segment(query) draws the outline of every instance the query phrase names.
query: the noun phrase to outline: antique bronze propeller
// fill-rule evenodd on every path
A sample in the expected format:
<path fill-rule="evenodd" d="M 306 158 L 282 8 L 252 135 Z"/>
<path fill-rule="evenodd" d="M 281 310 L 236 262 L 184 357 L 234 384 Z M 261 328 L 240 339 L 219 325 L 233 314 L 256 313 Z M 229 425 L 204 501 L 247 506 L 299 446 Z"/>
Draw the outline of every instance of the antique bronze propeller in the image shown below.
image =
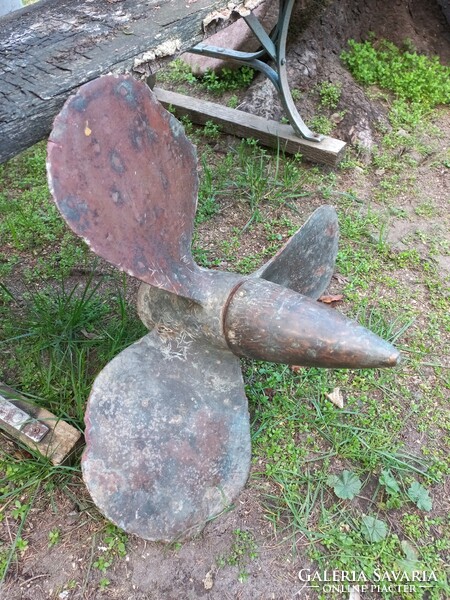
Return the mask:
<path fill-rule="evenodd" d="M 151 331 L 112 360 L 95 379 L 86 413 L 86 447 L 82 463 L 84 480 L 98 508 L 120 528 L 150 540 L 172 540 L 198 532 L 206 522 L 224 510 L 247 482 L 251 454 L 248 409 L 238 356 L 304 366 L 364 368 L 394 366 L 400 355 L 391 345 L 344 316 L 316 301 L 328 284 L 333 273 L 338 243 L 337 217 L 333 207 L 321 206 L 270 261 L 251 276 L 200 268 L 192 259 L 191 242 L 198 188 L 196 152 L 179 122 L 158 103 L 148 86 L 127 76 L 106 76 L 84 85 L 69 99 L 55 121 L 48 147 L 48 178 L 53 197 L 68 225 L 99 255 L 142 282 L 138 300 L 139 316 Z"/>

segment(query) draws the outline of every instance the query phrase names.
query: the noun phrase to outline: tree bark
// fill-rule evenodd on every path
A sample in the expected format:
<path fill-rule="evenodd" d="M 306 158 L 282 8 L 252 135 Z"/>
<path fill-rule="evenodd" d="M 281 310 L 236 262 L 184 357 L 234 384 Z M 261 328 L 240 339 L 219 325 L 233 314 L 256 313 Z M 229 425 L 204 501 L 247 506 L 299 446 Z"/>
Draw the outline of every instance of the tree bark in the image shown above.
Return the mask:
<path fill-rule="evenodd" d="M 36 4 L 8 15 L 0 19 L 0 163 L 4 161 L 46 136 L 50 130 L 53 118 L 58 113 L 67 97 L 84 83 L 107 73 L 134 72 L 144 76 L 156 70 L 164 60 L 188 49 L 216 30 L 216 26 L 226 25 L 240 14 L 258 5 L 260 0 L 198 0 L 194 1 L 154 0 L 43 0 Z"/>

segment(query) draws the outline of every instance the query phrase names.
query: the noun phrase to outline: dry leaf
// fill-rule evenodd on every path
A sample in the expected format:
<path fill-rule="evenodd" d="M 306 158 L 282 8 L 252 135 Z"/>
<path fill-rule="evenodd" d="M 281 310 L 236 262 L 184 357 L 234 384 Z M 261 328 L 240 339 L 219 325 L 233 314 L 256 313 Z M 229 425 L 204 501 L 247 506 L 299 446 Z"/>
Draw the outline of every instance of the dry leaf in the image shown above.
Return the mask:
<path fill-rule="evenodd" d="M 295 365 L 291 365 L 290 368 L 294 373 L 298 373 L 303 367 L 301 366 Z"/>
<path fill-rule="evenodd" d="M 214 582 L 213 574 L 212 571 L 209 571 L 203 580 L 203 584 L 205 589 L 208 590 L 212 589 Z"/>
<path fill-rule="evenodd" d="M 344 400 L 341 392 L 339 387 L 335 387 L 332 392 L 328 394 L 326 394 L 326 397 L 337 407 L 342 409 L 344 406 Z"/>
<path fill-rule="evenodd" d="M 329 304 L 340 301 L 344 298 L 342 294 L 337 294 L 335 295 L 323 295 L 318 299 L 320 302 Z"/>
<path fill-rule="evenodd" d="M 338 124 L 344 119 L 344 116 L 341 114 L 343 113 L 333 113 L 330 118 L 330 119 L 333 123 Z"/>
<path fill-rule="evenodd" d="M 94 339 L 97 337 L 95 333 L 89 332 L 84 328 L 83 327 L 80 331 L 85 338 L 90 339 Z"/>

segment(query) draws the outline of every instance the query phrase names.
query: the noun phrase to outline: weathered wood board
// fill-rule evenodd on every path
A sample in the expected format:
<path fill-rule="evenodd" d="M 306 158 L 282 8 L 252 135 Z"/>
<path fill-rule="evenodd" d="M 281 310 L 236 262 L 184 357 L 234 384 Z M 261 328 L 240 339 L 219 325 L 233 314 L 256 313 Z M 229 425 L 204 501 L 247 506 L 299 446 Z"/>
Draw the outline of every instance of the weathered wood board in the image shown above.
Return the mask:
<path fill-rule="evenodd" d="M 5 384 L 0 382 L 0 394 L 12 403 L 27 413 L 32 417 L 44 423 L 49 428 L 49 432 L 45 436 L 40 442 L 35 442 L 21 432 L 2 421 L 0 423 L 0 428 L 4 430 L 9 436 L 31 449 L 37 451 L 41 454 L 46 457 L 55 465 L 61 464 L 67 461 L 82 441 L 82 433 L 44 408 L 35 405 L 31 403 L 18 392 Z"/>
<path fill-rule="evenodd" d="M 251 137 L 259 140 L 261 144 L 273 148 L 292 154 L 301 153 L 306 159 L 334 166 L 342 159 L 346 145 L 343 141 L 334 138 L 326 137 L 320 142 L 313 142 L 303 139 L 296 135 L 291 126 L 283 124 L 241 111 L 225 107 L 218 104 L 190 97 L 155 87 L 154 92 L 161 103 L 166 107 L 173 107 L 177 116 L 187 116 L 195 123 L 204 125 L 208 120 L 220 125 L 222 131 L 240 137 Z"/>
<path fill-rule="evenodd" d="M 118 0 L 43 0 L 35 4 L 0 18 L 0 162 L 4 162 L 49 134 L 53 120 L 68 96 L 84 83 L 107 73 L 129 71 L 146 76 L 157 70 L 163 61 L 188 49 L 241 14 L 247 14 L 262 1 L 260 0 Z"/>

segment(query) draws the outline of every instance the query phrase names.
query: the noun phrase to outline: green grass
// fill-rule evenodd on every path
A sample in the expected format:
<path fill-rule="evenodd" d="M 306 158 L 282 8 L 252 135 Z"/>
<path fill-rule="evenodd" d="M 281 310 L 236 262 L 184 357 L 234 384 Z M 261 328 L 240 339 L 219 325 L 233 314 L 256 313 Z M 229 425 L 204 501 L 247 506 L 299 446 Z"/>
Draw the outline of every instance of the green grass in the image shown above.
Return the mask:
<path fill-rule="evenodd" d="M 14 271 L 22 252 L 29 252 L 34 256 L 33 266 L 28 269 L 27 276 L 28 280 L 58 277 L 67 277 L 73 269 L 87 269 L 87 247 L 67 229 L 50 197 L 45 174 L 46 146 L 42 143 L 31 148 L 20 156 L 0 166 L 0 238 L 2 242 L 2 253 L 0 257 L 0 275 L 7 275 Z"/>
<path fill-rule="evenodd" d="M 94 377 L 100 366 L 105 364 L 122 349 L 146 332 L 144 328 L 137 319 L 135 313 L 125 302 L 126 286 L 108 295 L 100 292 L 100 281 L 95 285 L 91 276 L 84 285 L 76 285 L 67 291 L 64 285 L 43 290 L 29 290 L 26 296 L 18 299 L 4 287 L 4 295 L 10 300 L 0 311 L 3 317 L 0 345 L 5 361 L 0 372 L 1 377 L 8 375 L 8 380 L 11 384 L 32 395 L 37 403 L 44 403 L 51 411 L 81 427 L 83 418 L 86 399 Z"/>
<path fill-rule="evenodd" d="M 437 461 L 425 452 L 418 456 L 405 449 L 401 439 L 405 424 L 424 414 L 418 409 L 405 414 L 405 408 L 411 395 L 406 377 L 391 371 L 325 371 L 305 368 L 294 374 L 288 367 L 265 364 L 251 364 L 246 372 L 247 390 L 254 420 L 252 424 L 255 464 L 265 467 L 256 475 L 256 485 L 260 484 L 265 493 L 267 515 L 275 530 L 291 540 L 295 551 L 298 533 L 310 541 L 309 556 L 323 569 L 362 570 L 370 577 L 376 568 L 380 571 L 404 568 L 405 558 L 401 543 L 410 539 L 410 533 L 398 522 L 399 514 L 407 514 L 421 522 L 432 506 L 435 485 L 448 475 L 449 463 L 444 449 Z M 417 562 L 413 568 L 435 570 L 437 579 L 430 597 L 443 599 L 449 590 L 446 578 L 444 548 L 449 548 L 449 524 L 443 520 L 443 538 L 417 536 L 415 543 Z M 352 492 L 348 489 L 344 500 L 339 500 L 330 482 L 330 475 L 339 475 L 344 465 L 361 485 Z M 326 399 L 326 394 L 337 386 L 346 391 L 346 407 L 340 411 Z M 369 517 L 381 526 L 380 539 L 369 537 L 365 523 Z M 417 583 L 411 593 L 394 597 L 423 598 L 423 591 Z M 382 473 L 389 473 L 397 487 L 387 488 Z M 440 418 L 436 414 L 432 422 L 428 424 L 427 431 L 440 427 Z M 384 324 L 377 332 L 388 338 L 395 338 Z M 264 482 L 268 480 L 274 484 L 269 493 Z M 420 492 L 420 497 L 411 492 L 415 486 Z M 324 597 L 342 597 L 338 593 Z M 430 392 L 429 403 L 435 397 Z"/>

